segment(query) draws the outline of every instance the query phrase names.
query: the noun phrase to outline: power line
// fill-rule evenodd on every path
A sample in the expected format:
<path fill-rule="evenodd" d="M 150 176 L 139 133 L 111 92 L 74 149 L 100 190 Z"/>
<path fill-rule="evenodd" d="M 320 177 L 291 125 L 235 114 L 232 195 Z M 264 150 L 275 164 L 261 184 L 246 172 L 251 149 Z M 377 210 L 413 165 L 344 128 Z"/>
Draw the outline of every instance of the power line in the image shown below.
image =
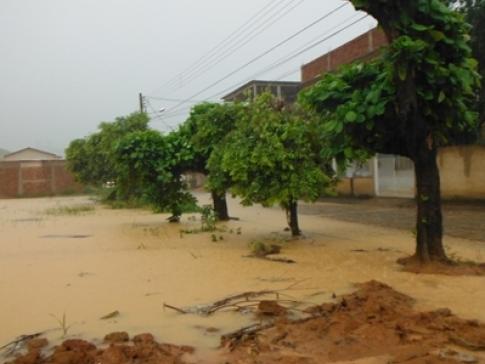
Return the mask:
<path fill-rule="evenodd" d="M 313 45 L 315 41 L 320 39 L 322 37 L 326 37 L 330 31 L 341 26 L 356 17 L 356 14 L 353 14 L 352 16 L 339 23 L 311 40 L 296 50 L 282 57 L 265 68 L 259 71 L 242 81 L 230 86 L 219 92 L 215 94 L 210 96 L 209 99 L 213 99 L 220 95 L 233 90 L 250 81 L 255 79 L 261 75 L 273 70 L 277 68 L 291 60 L 296 57 L 300 54 L 301 50 L 305 49 L 309 45 Z"/>
<path fill-rule="evenodd" d="M 150 93 L 155 93 L 164 87 L 168 86 L 183 77 L 185 73 L 192 71 L 194 67 L 198 67 L 201 63 L 206 62 L 206 59 L 211 56 L 222 48 L 230 41 L 241 32 L 245 31 L 245 27 L 246 28 L 254 23 L 259 21 L 259 19 L 267 15 L 274 8 L 275 8 L 274 4 L 277 3 L 276 6 L 287 0 L 272 0 L 261 9 L 257 13 L 250 17 L 247 21 L 234 31 L 227 37 L 220 42 L 214 47 L 202 56 L 194 63 L 185 70 L 181 72 L 168 81 L 163 84 L 159 87 Z"/>
<path fill-rule="evenodd" d="M 171 98 L 160 97 L 156 96 L 144 95 L 143 97 L 148 99 L 155 100 L 171 102 L 178 102 L 183 101 L 183 99 Z M 198 102 L 203 102 L 206 100 L 193 100 L 191 101 Z"/>
<path fill-rule="evenodd" d="M 354 25 L 369 17 L 369 15 L 365 14 L 354 21 L 348 24 L 339 30 L 335 31 L 321 39 L 297 51 L 290 56 L 280 60 L 276 62 L 255 74 L 258 75 L 272 70 L 277 68 L 283 64 L 288 62 L 300 55 L 312 49 L 337 35 L 353 26 Z M 202 102 L 206 101 L 215 97 L 221 94 L 231 90 L 241 85 L 241 82 L 228 88 L 211 95 L 208 99 L 202 100 Z M 280 80 L 290 75 L 300 71 L 300 67 L 296 68 L 297 69 L 292 69 L 274 79 L 276 81 Z M 180 111 L 190 109 L 190 107 L 187 108 L 180 109 L 178 110 L 174 110 L 169 114 L 168 118 L 175 117 L 186 113 L 186 111 Z M 339 23 L 337 27 L 347 22 L 355 17 L 355 15 Z M 190 99 L 185 101 L 184 99 L 185 103 L 192 101 Z M 323 34 L 328 34 L 328 30 L 327 32 Z"/>
<path fill-rule="evenodd" d="M 283 18 L 300 5 L 306 0 L 300 0 L 297 4 L 288 9 L 281 14 L 277 12 L 277 18 L 269 23 L 264 23 L 254 29 L 250 33 L 246 35 L 246 38 L 242 39 L 231 47 L 218 56 L 216 60 L 196 69 L 189 74 L 186 78 L 185 83 L 174 88 L 175 91 L 185 86 L 194 80 L 200 77 L 208 71 L 212 69 L 223 61 L 228 58 L 261 34 L 277 22 Z M 291 0 L 285 7 L 279 10 L 285 10 L 287 6 L 291 5 L 292 1 L 293 2 L 297 0 Z"/>
<path fill-rule="evenodd" d="M 184 101 L 180 102 L 170 110 L 174 111 L 180 106 L 190 101 L 201 94 L 217 85 L 255 62 L 285 44 L 292 40 L 307 30 L 326 19 L 348 4 L 349 3 L 344 3 L 311 23 L 287 38 L 277 44 L 261 54 L 255 57 L 249 61 L 215 82 L 211 84 Z M 339 33 L 335 32 L 334 35 Z"/>
<path fill-rule="evenodd" d="M 147 106 L 152 110 L 153 114 L 157 120 L 158 118 L 160 122 L 161 122 L 167 127 L 171 130 L 173 130 L 173 128 L 168 124 L 164 121 L 159 112 L 157 112 L 151 103 L 150 100 L 146 99 L 145 98 Z"/>
<path fill-rule="evenodd" d="M 274 63 L 275 66 L 270 69 L 268 67 L 262 71 L 258 72 L 258 74 L 270 71 L 293 59 L 302 54 L 339 34 L 344 31 L 356 24 L 369 17 L 369 15 L 365 14 L 342 28 L 324 37 L 324 38 L 312 43 L 310 46 L 305 47 L 289 57 L 279 62 Z M 298 68 L 290 70 L 275 78 L 275 82 L 297 72 L 301 70 L 299 66 Z M 179 111 L 182 110 L 190 109 L 190 107 L 185 109 L 173 110 L 171 115 L 168 117 L 170 118 L 185 114 L 187 111 Z M 240 82 L 237 85 L 219 92 L 215 94 L 210 97 L 211 99 L 236 87 L 240 86 Z M 349 20 L 355 17 L 355 15 L 340 23 L 339 25 L 345 23 Z M 186 102 L 190 102 L 190 100 L 186 100 Z"/>

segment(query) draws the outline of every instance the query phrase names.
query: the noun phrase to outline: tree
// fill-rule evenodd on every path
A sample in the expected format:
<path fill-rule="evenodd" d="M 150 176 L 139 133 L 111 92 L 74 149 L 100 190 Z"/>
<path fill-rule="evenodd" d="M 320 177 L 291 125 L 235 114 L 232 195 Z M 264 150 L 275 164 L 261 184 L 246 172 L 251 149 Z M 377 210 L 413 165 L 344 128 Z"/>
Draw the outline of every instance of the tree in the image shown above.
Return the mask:
<path fill-rule="evenodd" d="M 184 165 L 193 158 L 190 147 L 174 133 L 163 135 L 154 130 L 132 132 L 121 139 L 115 148 L 116 171 L 121 188 L 127 190 L 138 191 L 139 196 L 145 201 L 151 204 L 159 211 L 169 210 L 173 215 L 169 218 L 169 222 L 178 222 L 183 211 L 183 206 L 189 204 L 195 205 L 195 199 L 187 190 L 182 177 L 184 170 Z"/>
<path fill-rule="evenodd" d="M 242 198 L 242 203 L 246 205 L 258 203 L 268 207 L 278 203 L 286 210 L 289 227 L 294 237 L 300 235 L 297 210 L 298 200 L 315 201 L 329 185 L 331 180 L 322 170 L 322 160 L 319 153 L 321 142 L 315 118 L 297 106 L 288 106 L 270 94 L 263 94 L 246 106 L 238 122 L 237 127 L 229 136 L 224 146 L 223 156 L 218 155 L 217 158 L 222 158 L 222 170 L 230 176 L 234 193 Z"/>
<path fill-rule="evenodd" d="M 194 155 L 191 167 L 195 170 L 208 176 L 208 186 L 211 192 L 215 213 L 217 218 L 222 221 L 229 220 L 229 216 L 226 198 L 226 191 L 230 186 L 230 178 L 221 170 L 220 165 L 221 148 L 227 135 L 234 129 L 240 110 L 240 106 L 232 103 L 219 104 L 206 102 L 199 104 L 192 108 L 191 112 L 189 117 L 179 130 L 179 133 L 186 136 L 186 138 L 192 146 Z"/>
<path fill-rule="evenodd" d="M 375 17 L 384 31 L 390 44 L 380 58 L 369 63 L 357 63 L 344 67 L 338 72 L 326 75 L 313 87 L 302 93 L 301 100 L 321 114 L 330 145 L 330 152 L 337 156 L 351 158 L 357 152 L 395 154 L 413 159 L 415 165 L 417 210 L 416 258 L 421 262 L 448 261 L 442 242 L 442 221 L 439 173 L 436 160 L 438 147 L 454 144 L 464 133 L 475 133 L 478 126 L 476 114 L 471 111 L 476 95 L 479 77 L 476 71 L 477 62 L 472 58 L 468 40 L 469 27 L 460 15 L 438 0 L 352 0 L 354 5 Z"/>
<path fill-rule="evenodd" d="M 113 122 L 104 122 L 99 125 L 97 132 L 92 134 L 85 138 L 72 141 L 66 150 L 66 158 L 68 167 L 80 183 L 96 186 L 100 186 L 109 181 L 116 181 L 117 177 L 115 167 L 114 153 L 116 144 L 123 137 L 133 132 L 147 130 L 149 120 L 147 115 L 143 113 L 133 113 L 125 117 L 119 117 Z"/>

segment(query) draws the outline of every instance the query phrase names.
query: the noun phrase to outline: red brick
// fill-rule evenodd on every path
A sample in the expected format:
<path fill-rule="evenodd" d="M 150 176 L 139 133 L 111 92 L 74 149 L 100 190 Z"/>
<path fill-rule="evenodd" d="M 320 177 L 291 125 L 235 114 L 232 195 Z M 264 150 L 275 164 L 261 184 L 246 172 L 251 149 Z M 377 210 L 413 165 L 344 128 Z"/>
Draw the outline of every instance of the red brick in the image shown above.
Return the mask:
<path fill-rule="evenodd" d="M 304 86 L 312 84 L 322 75 L 326 73 L 337 69 L 342 65 L 351 63 L 357 60 L 364 60 L 375 56 L 383 46 L 387 45 L 387 40 L 383 31 L 377 28 L 358 37 L 336 49 L 310 62 L 302 67 L 302 82 Z"/>

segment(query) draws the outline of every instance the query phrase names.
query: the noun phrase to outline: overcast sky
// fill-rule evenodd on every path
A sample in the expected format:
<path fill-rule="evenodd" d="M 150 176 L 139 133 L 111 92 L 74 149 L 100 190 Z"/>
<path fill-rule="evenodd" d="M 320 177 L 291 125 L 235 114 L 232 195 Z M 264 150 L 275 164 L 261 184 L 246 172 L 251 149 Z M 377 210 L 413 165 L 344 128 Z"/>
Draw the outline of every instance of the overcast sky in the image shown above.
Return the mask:
<path fill-rule="evenodd" d="M 257 79 L 300 80 L 299 67 L 375 26 L 375 21 L 368 17 L 353 25 L 307 52 L 265 73 L 261 71 L 301 49 L 306 45 L 329 36 L 334 32 L 359 19 L 364 14 L 355 12 L 347 1 L 332 0 L 46 0 L 0 0 L 0 147 L 12 151 L 28 146 L 32 146 L 61 154 L 72 139 L 83 137 L 96 130 L 98 123 L 138 110 L 138 92 L 170 100 L 147 99 L 155 111 L 165 107 L 164 119 L 153 118 L 152 127 L 165 131 L 183 121 L 192 102 L 208 99 L 216 101 L 223 91 L 235 88 L 258 73 Z M 228 75 L 342 4 L 348 4 L 290 41 L 222 81 L 217 83 Z M 241 29 L 240 35 L 223 44 L 191 72 L 189 67 L 248 21 L 253 21 Z M 196 95 L 193 101 L 179 105 L 178 100 L 186 100 Z M 199 92 L 214 84 L 207 92 Z"/>

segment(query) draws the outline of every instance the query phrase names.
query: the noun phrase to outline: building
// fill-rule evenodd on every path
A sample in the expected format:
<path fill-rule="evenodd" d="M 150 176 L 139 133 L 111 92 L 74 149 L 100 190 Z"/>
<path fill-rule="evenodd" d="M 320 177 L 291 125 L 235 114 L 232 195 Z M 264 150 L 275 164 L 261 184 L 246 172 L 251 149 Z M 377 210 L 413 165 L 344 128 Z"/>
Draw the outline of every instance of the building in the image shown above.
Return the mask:
<path fill-rule="evenodd" d="M 265 92 L 269 92 L 274 95 L 281 98 L 287 102 L 292 103 L 296 101 L 300 87 L 300 82 L 282 81 L 270 81 L 254 80 L 247 83 L 223 97 L 222 98 L 225 102 L 244 101 L 253 98 Z"/>
<path fill-rule="evenodd" d="M 0 161 L 0 198 L 32 197 L 41 196 L 47 196 L 71 193 L 82 191 L 82 186 L 75 182 L 74 176 L 67 170 L 65 161 L 59 156 L 52 153 L 29 147 L 5 155 Z"/>

